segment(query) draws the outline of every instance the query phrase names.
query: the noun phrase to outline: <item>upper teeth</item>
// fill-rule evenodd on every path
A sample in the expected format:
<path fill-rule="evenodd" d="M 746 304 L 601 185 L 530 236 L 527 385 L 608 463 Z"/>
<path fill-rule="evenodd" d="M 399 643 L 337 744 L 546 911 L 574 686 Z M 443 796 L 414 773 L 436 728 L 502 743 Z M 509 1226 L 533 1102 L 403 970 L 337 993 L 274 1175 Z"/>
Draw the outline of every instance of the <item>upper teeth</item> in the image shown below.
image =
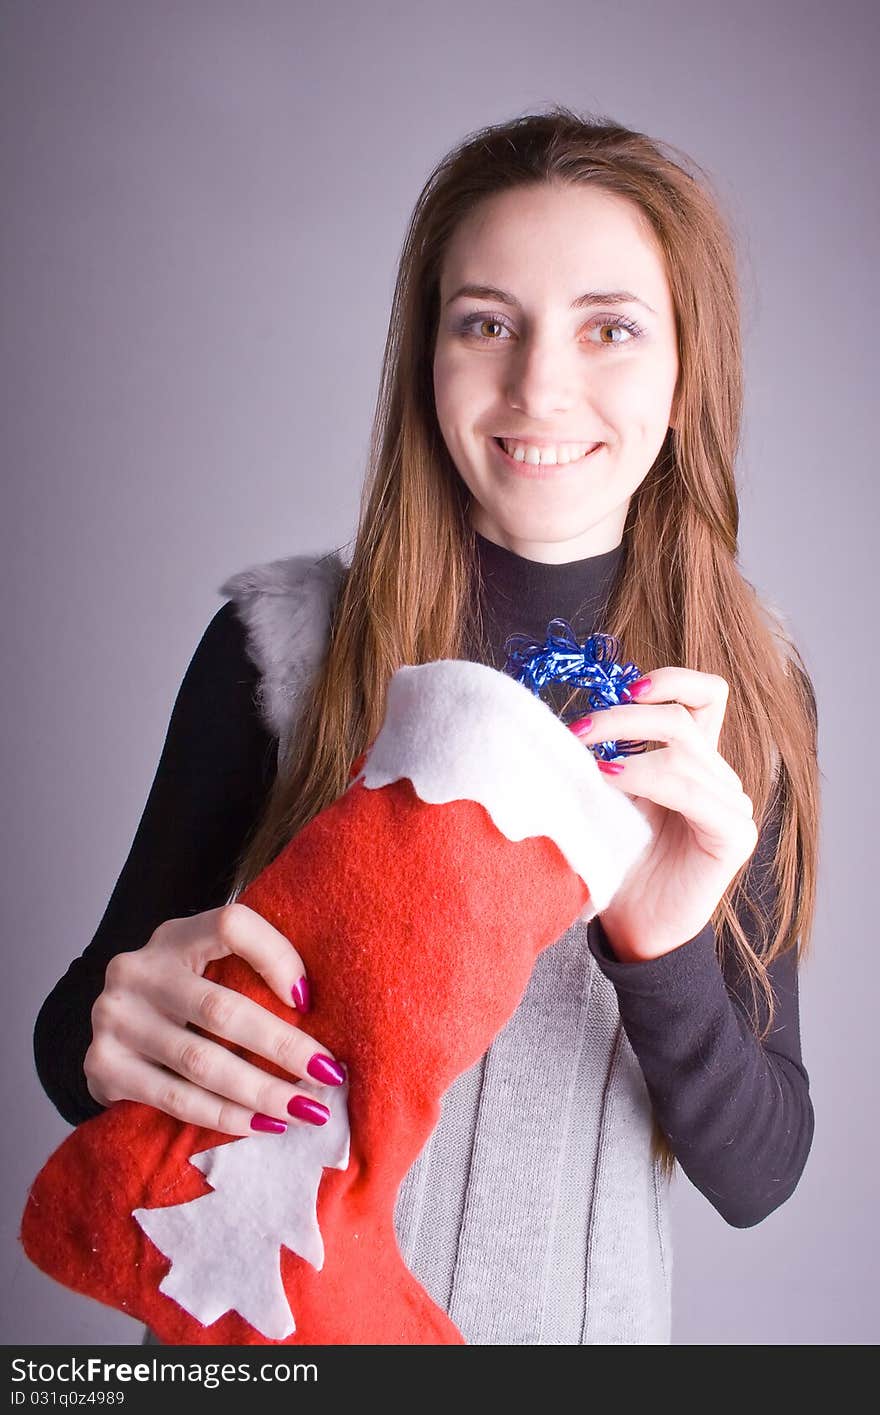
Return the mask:
<path fill-rule="evenodd" d="M 499 439 L 507 453 L 516 460 L 534 465 L 564 465 L 583 457 L 598 444 L 565 444 L 557 446 L 537 447 L 517 440 Z"/>

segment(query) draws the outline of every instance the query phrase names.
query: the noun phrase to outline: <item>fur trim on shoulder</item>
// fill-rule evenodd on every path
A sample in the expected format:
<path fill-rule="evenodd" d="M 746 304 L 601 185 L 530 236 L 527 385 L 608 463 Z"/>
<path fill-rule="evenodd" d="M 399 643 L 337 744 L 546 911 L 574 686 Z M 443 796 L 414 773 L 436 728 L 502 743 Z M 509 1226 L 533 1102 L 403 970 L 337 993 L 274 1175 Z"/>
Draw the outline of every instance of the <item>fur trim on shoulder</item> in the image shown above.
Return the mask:
<path fill-rule="evenodd" d="M 760 603 L 770 630 L 776 641 L 777 649 L 783 662 L 784 669 L 790 673 L 791 665 L 794 655 L 794 639 L 790 629 L 788 617 L 781 607 L 766 599 L 761 599 Z"/>
<path fill-rule="evenodd" d="M 812 719 L 814 739 L 818 743 L 818 711 L 815 690 L 811 677 L 796 642 L 789 617 L 781 607 L 767 599 L 759 598 L 759 603 L 772 636 L 784 670 L 789 678 L 797 678 L 806 690 L 808 710 Z M 774 777 L 778 777 L 781 763 L 779 749 L 774 745 L 773 752 Z"/>
<path fill-rule="evenodd" d="M 348 567 L 336 552 L 322 555 L 292 556 L 249 567 L 229 577 L 219 588 L 219 593 L 233 599 L 239 617 L 245 627 L 248 653 L 261 674 L 255 695 L 261 713 L 271 732 L 278 737 L 280 757 L 295 721 L 303 691 L 322 662 L 327 647 L 332 610 Z"/>

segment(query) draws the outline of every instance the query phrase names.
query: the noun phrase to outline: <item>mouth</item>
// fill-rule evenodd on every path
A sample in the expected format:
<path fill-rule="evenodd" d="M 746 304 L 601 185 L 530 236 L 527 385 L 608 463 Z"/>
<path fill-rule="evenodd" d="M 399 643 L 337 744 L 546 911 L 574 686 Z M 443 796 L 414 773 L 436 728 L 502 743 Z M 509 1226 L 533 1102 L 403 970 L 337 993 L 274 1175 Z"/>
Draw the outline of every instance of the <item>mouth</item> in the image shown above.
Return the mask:
<path fill-rule="evenodd" d="M 551 464 L 535 464 L 516 460 L 506 452 L 499 439 L 491 437 L 490 441 L 502 463 L 517 476 L 532 480 L 544 480 L 557 479 L 571 473 L 581 470 L 592 457 L 604 447 L 604 443 L 599 443 L 583 456 L 567 463 Z"/>

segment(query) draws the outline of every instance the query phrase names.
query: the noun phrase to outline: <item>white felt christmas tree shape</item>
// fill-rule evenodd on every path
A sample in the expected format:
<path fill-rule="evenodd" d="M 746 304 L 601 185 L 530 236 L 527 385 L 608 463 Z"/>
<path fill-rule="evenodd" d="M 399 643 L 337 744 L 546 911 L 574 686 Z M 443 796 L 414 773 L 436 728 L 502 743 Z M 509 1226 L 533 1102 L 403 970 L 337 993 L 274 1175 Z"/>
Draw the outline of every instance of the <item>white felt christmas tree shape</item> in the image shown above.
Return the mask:
<path fill-rule="evenodd" d="M 330 1107 L 330 1118 L 322 1127 L 293 1122 L 283 1135 L 258 1134 L 192 1155 L 189 1161 L 201 1171 L 213 1188 L 211 1193 L 174 1206 L 133 1209 L 134 1220 L 172 1264 L 159 1289 L 206 1326 L 233 1308 L 268 1339 L 282 1340 L 297 1330 L 279 1270 L 282 1244 L 320 1270 L 324 1262 L 324 1246 L 316 1215 L 317 1193 L 324 1168 L 347 1169 L 349 1159 L 348 1084 L 319 1090 L 305 1081 L 299 1084 Z"/>

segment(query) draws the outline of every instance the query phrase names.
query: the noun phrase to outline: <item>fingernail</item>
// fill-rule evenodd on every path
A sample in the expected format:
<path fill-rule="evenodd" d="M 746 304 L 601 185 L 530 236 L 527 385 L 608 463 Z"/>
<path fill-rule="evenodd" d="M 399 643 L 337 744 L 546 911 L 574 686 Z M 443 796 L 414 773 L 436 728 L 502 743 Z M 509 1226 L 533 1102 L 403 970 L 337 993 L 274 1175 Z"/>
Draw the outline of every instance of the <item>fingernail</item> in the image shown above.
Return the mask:
<path fill-rule="evenodd" d="M 310 990 L 307 978 L 304 974 L 295 985 L 293 985 L 291 991 L 295 1007 L 299 1011 L 305 1013 L 310 1010 Z"/>
<path fill-rule="evenodd" d="M 316 1125 L 324 1125 L 330 1117 L 330 1112 L 328 1108 L 317 1101 L 297 1093 L 287 1105 L 288 1112 L 294 1117 Z"/>
<path fill-rule="evenodd" d="M 592 717 L 586 717 L 569 723 L 569 730 L 576 734 L 587 732 L 591 729 L 593 720 Z"/>
<path fill-rule="evenodd" d="M 597 763 L 599 769 L 607 774 L 618 774 L 624 770 L 624 764 L 619 762 L 609 762 L 598 758 Z"/>
<path fill-rule="evenodd" d="M 260 1113 L 255 1113 L 252 1117 L 250 1124 L 252 1129 L 256 1131 L 279 1134 L 286 1132 L 287 1127 L 286 1123 L 264 1114 Z"/>
<path fill-rule="evenodd" d="M 629 692 L 631 697 L 637 698 L 650 688 L 652 681 L 650 677 L 644 677 L 630 685 Z"/>
<path fill-rule="evenodd" d="M 314 1054 L 310 1059 L 307 1066 L 308 1074 L 324 1084 L 339 1085 L 345 1080 L 345 1072 L 343 1067 L 334 1059 L 324 1054 Z"/>

